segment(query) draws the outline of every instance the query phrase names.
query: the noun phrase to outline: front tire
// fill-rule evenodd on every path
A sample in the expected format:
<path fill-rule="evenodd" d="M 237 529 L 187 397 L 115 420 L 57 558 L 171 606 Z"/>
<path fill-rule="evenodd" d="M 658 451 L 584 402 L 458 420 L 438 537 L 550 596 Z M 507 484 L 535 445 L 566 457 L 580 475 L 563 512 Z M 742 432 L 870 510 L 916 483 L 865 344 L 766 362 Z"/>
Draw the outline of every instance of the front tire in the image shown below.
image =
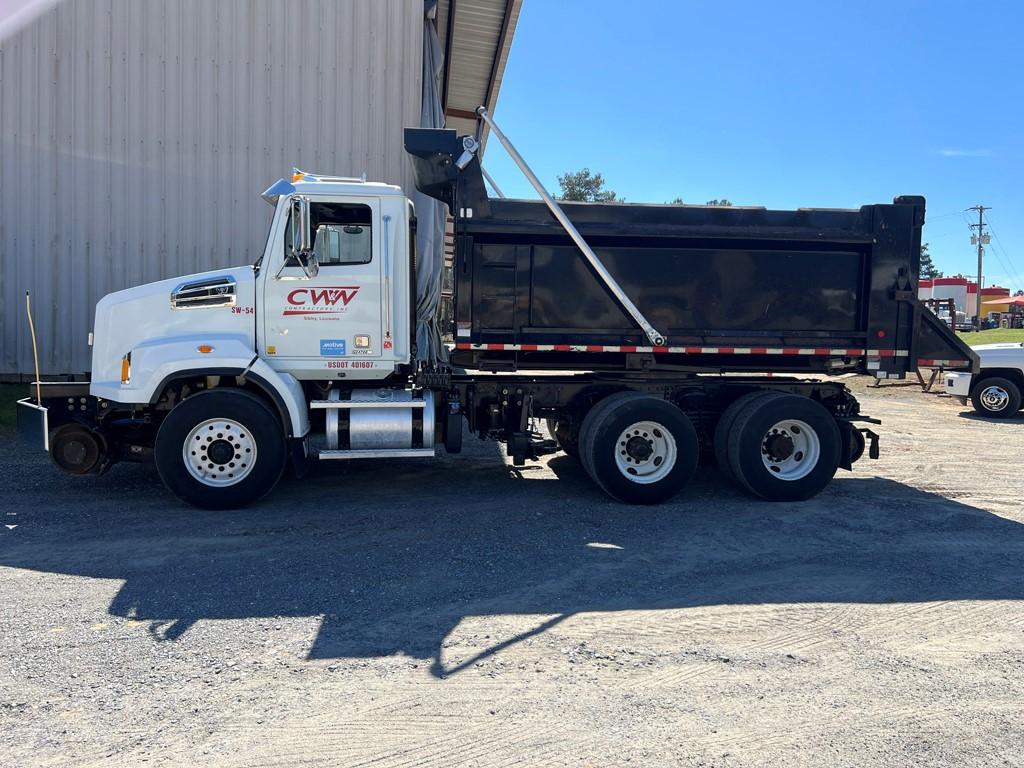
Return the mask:
<path fill-rule="evenodd" d="M 158 431 L 154 448 L 154 455 L 157 471 L 167 488 L 179 498 L 195 506 L 206 509 L 232 509 L 242 507 L 264 496 L 276 485 L 284 470 L 287 454 L 281 422 L 264 401 L 247 391 L 226 389 L 203 392 L 188 398 L 176 405 L 165 418 Z"/>
<path fill-rule="evenodd" d="M 1014 382 L 1008 379 L 993 376 L 984 378 L 973 387 L 971 393 L 971 399 L 974 410 L 982 415 L 994 418 L 1013 418 L 1021 408 L 1022 398 L 1020 387 Z"/>
<path fill-rule="evenodd" d="M 668 401 L 635 393 L 621 393 L 607 398 L 592 409 L 581 430 L 580 453 L 582 462 L 593 480 L 609 495 L 623 502 L 637 504 L 657 504 L 672 498 L 692 479 L 697 466 L 699 451 L 698 437 L 690 419 L 677 407 Z"/>

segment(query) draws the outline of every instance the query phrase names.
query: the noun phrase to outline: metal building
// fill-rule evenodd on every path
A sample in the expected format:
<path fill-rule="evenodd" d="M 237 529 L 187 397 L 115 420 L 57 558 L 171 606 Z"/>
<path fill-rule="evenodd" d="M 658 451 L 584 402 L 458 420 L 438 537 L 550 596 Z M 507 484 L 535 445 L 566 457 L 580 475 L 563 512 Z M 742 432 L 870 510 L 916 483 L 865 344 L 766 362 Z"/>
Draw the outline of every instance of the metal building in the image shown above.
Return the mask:
<path fill-rule="evenodd" d="M 25 290 L 31 290 L 43 374 L 83 374 L 90 366 L 87 338 L 96 301 L 105 293 L 145 282 L 253 261 L 264 246 L 270 211 L 258 194 L 293 167 L 401 184 L 412 195 L 411 167 L 402 148 L 402 128 L 420 124 L 429 24 L 442 48 L 441 107 L 461 131 L 473 130 L 472 109 L 480 103 L 494 108 L 521 0 L 219 0 L 23 0 L 0 26 L 0 376 L 29 375 L 33 366 L 24 305 Z"/>

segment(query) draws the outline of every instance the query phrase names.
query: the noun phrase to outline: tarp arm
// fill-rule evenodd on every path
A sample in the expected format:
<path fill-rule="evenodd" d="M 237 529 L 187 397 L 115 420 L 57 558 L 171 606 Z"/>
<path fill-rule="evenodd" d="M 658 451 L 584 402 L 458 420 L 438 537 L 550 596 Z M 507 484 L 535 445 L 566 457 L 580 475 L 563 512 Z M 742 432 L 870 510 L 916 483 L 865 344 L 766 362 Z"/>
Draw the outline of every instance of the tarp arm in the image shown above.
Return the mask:
<path fill-rule="evenodd" d="M 573 240 L 604 284 L 623 308 L 634 320 L 654 346 L 663 346 L 667 343 L 664 335 L 657 331 L 634 304 L 581 235 L 558 204 L 547 191 L 519 153 L 495 123 L 484 107 L 480 106 L 475 111 L 487 125 L 537 192 L 556 219 Z"/>

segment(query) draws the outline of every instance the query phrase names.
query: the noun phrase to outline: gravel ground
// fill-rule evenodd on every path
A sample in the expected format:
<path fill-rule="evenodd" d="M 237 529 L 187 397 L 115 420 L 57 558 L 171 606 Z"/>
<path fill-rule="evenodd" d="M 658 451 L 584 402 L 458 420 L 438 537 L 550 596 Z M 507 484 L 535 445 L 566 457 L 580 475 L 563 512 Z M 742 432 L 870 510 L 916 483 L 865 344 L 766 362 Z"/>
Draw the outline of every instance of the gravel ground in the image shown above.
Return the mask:
<path fill-rule="evenodd" d="M 124 464 L 103 478 L 63 478 L 40 456 L 0 440 L 0 762 L 1 766 L 184 765 L 244 766 L 363 765 L 983 766 L 1024 765 L 1024 475 L 1024 422 L 981 422 L 949 400 L 895 388 L 863 394 L 864 411 L 884 419 L 882 459 L 841 475 L 821 497 L 800 504 L 770 505 L 744 497 L 709 471 L 673 503 L 650 509 L 619 505 L 593 489 L 575 462 L 561 455 L 517 471 L 491 445 L 469 440 L 463 457 L 319 468 L 303 481 L 289 480 L 257 507 L 232 514 L 182 508 L 162 489 L 152 469 Z"/>

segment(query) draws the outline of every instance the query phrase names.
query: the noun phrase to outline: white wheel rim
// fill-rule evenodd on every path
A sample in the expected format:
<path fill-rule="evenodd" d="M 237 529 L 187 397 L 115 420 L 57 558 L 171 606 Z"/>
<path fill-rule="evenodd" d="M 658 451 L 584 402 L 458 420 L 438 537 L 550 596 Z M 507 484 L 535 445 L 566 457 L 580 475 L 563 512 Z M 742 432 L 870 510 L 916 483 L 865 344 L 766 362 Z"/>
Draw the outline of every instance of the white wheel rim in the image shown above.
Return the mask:
<path fill-rule="evenodd" d="M 812 472 L 817 465 L 821 454 L 821 441 L 814 429 L 808 423 L 798 420 L 787 419 L 774 424 L 763 437 L 761 443 L 761 457 L 765 467 L 774 476 L 785 481 L 794 481 L 802 479 Z"/>
<path fill-rule="evenodd" d="M 183 458 L 186 467 L 191 476 L 204 485 L 212 487 L 223 487 L 235 485 L 245 479 L 251 472 L 256 460 L 257 447 L 249 429 L 240 423 L 231 419 L 209 419 L 199 424 L 190 431 L 183 445 Z"/>
<path fill-rule="evenodd" d="M 674 468 L 678 453 L 676 441 L 671 433 L 664 425 L 651 421 L 640 421 L 631 425 L 621 432 L 615 444 L 615 453 L 616 465 L 621 474 L 632 482 L 640 484 L 651 484 L 664 479 Z"/>
<path fill-rule="evenodd" d="M 1009 393 L 1001 387 L 992 385 L 987 387 L 981 392 L 980 399 L 983 405 L 987 410 L 994 411 L 1000 411 L 1006 409 L 1009 399 Z"/>

